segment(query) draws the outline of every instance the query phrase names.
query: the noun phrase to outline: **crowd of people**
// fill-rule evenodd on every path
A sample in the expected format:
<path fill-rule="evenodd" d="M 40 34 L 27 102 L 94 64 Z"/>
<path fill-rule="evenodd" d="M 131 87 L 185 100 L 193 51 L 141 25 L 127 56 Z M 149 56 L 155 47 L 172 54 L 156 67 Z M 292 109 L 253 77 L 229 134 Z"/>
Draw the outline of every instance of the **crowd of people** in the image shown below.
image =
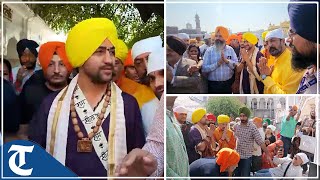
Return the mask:
<path fill-rule="evenodd" d="M 250 32 L 241 32 L 234 34 L 229 34 L 228 27 L 218 26 L 211 35 L 205 34 L 202 41 L 200 39 L 190 39 L 189 35 L 185 33 L 180 33 L 175 36 L 167 36 L 167 79 L 167 93 L 174 94 L 184 93 L 185 94 L 205 93 L 210 94 L 311 94 L 317 94 L 317 77 L 318 79 L 317 60 L 317 9 L 315 4 L 288 4 L 288 12 L 290 20 L 290 28 L 287 36 L 281 28 L 263 32 L 262 34 L 254 34 Z M 258 44 L 259 40 L 257 36 L 262 37 L 263 45 Z"/>
<path fill-rule="evenodd" d="M 163 130 L 164 124 L 163 110 L 164 102 L 163 98 L 164 82 L 164 50 L 162 40 L 160 36 L 146 38 L 136 42 L 130 51 L 123 40 L 118 39 L 117 30 L 113 22 L 106 18 L 90 18 L 82 21 L 75 25 L 68 33 L 66 42 L 51 41 L 40 45 L 33 40 L 25 39 L 20 40 L 15 47 L 19 56 L 20 65 L 12 69 L 10 62 L 5 58 L 1 64 L 3 68 L 4 94 L 3 98 L 4 122 L 4 143 L 19 139 L 33 141 L 41 146 L 62 164 L 79 176 L 152 176 L 159 177 L 164 175 L 164 134 Z"/>
<path fill-rule="evenodd" d="M 177 176 L 186 177 L 218 177 L 222 176 L 243 177 L 272 177 L 276 178 L 287 177 L 300 177 L 307 176 L 309 161 L 313 162 L 314 158 L 312 153 L 300 149 L 301 135 L 315 137 L 316 125 L 315 109 L 312 109 L 309 117 L 304 119 L 300 118 L 301 110 L 295 105 L 290 108 L 288 114 L 281 119 L 281 127 L 277 129 L 276 121 L 259 117 L 255 117 L 251 118 L 251 110 L 245 106 L 239 108 L 239 113 L 237 118 L 232 118 L 227 115 L 221 114 L 216 117 L 212 114 L 207 112 L 205 108 L 199 108 L 192 111 L 191 122 L 187 121 L 187 115 L 189 110 L 183 106 L 177 106 L 173 108 L 176 97 L 167 97 L 167 115 L 166 119 L 167 127 L 166 131 L 167 135 L 167 177 Z"/>

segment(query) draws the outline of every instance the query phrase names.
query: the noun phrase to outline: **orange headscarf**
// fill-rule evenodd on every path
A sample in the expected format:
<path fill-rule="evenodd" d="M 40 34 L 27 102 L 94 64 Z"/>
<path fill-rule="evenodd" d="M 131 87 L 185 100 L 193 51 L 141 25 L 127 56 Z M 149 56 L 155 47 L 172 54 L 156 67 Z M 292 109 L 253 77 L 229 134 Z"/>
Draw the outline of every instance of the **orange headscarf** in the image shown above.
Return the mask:
<path fill-rule="evenodd" d="M 132 57 L 131 48 L 128 52 L 127 56 L 124 62 L 124 67 L 129 66 L 134 66 L 134 63 Z"/>
<path fill-rule="evenodd" d="M 228 38 L 226 42 L 227 45 L 230 45 L 231 41 L 231 40 L 236 39 L 240 42 L 241 41 L 240 37 L 235 34 L 231 34 Z"/>
<path fill-rule="evenodd" d="M 73 69 L 67 57 L 65 49 L 65 43 L 61 42 L 53 41 L 52 42 L 48 42 L 40 46 L 38 58 L 41 66 L 45 73 L 51 61 L 54 54 L 55 53 L 60 57 L 63 63 L 67 69 L 69 73 L 73 70 Z"/>
<path fill-rule="evenodd" d="M 225 40 L 227 40 L 229 36 L 229 32 L 228 29 L 222 26 L 218 26 L 217 28 L 216 26 L 215 33 L 216 34 L 219 32 L 222 36 L 224 39 Z"/>
<path fill-rule="evenodd" d="M 254 117 L 253 119 L 253 123 L 254 122 L 262 123 L 263 121 L 263 119 L 258 117 Z"/>
<path fill-rule="evenodd" d="M 217 154 L 216 162 L 219 166 L 220 164 L 220 172 L 224 172 L 229 167 L 238 164 L 238 163 L 240 160 L 240 156 L 236 151 L 229 148 L 222 148 Z"/>

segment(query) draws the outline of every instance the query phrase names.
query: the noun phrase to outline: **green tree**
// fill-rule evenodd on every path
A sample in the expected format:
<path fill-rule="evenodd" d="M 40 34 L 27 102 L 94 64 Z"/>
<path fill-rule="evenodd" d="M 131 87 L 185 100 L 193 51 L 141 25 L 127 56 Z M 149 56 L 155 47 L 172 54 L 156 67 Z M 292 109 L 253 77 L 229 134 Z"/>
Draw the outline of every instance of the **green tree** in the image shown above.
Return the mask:
<path fill-rule="evenodd" d="M 209 99 L 209 100 L 206 107 L 208 112 L 215 114 L 217 116 L 221 114 L 224 114 L 230 116 L 231 113 L 234 117 L 237 117 L 239 108 L 245 106 L 237 97 L 213 97 Z"/>
<path fill-rule="evenodd" d="M 141 4 L 137 5 L 131 4 L 27 4 L 30 8 L 46 22 L 51 28 L 57 32 L 63 32 L 67 33 L 74 25 L 83 20 L 95 17 L 105 17 L 111 19 L 117 27 L 119 38 L 124 40 L 130 49 L 136 41 L 149 37 L 159 35 L 163 35 L 164 26 L 163 19 L 163 14 L 159 13 L 159 9 L 163 9 L 163 4 L 150 4 L 143 6 Z M 148 9 L 148 11 L 143 11 L 143 9 Z"/>

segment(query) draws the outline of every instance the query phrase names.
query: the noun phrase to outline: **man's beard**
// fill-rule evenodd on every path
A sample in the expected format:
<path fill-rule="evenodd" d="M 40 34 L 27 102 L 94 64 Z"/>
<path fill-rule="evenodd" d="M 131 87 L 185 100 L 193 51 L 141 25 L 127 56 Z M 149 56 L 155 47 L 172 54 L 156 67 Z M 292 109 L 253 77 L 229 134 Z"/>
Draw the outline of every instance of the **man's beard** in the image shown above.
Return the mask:
<path fill-rule="evenodd" d="M 316 67 L 317 61 L 317 53 L 316 48 L 314 48 L 306 55 L 304 55 L 298 52 L 294 45 L 291 44 L 290 46 L 292 49 L 292 59 L 291 64 L 294 70 L 300 71 L 305 69 L 312 65 L 315 65 Z"/>
<path fill-rule="evenodd" d="M 218 39 L 216 40 L 215 41 L 215 45 L 217 49 L 218 50 L 222 50 L 223 46 L 224 48 L 225 42 Z"/>
<path fill-rule="evenodd" d="M 103 71 L 103 69 L 108 67 L 109 65 L 110 67 L 110 69 L 114 69 L 114 68 L 113 64 L 108 64 L 104 66 L 98 69 L 99 70 L 95 73 L 93 72 L 89 72 L 85 70 L 85 74 L 86 73 L 88 77 L 90 77 L 92 83 L 97 84 L 105 84 L 110 82 L 110 80 L 111 82 L 114 76 L 115 78 L 116 74 L 113 70 L 112 73 L 111 77 L 105 78 L 103 78 L 103 74 L 102 76 L 101 71 Z"/>
<path fill-rule="evenodd" d="M 269 53 L 273 56 L 277 56 L 281 54 L 282 50 L 283 49 L 280 50 L 274 47 L 270 47 L 269 49 Z"/>

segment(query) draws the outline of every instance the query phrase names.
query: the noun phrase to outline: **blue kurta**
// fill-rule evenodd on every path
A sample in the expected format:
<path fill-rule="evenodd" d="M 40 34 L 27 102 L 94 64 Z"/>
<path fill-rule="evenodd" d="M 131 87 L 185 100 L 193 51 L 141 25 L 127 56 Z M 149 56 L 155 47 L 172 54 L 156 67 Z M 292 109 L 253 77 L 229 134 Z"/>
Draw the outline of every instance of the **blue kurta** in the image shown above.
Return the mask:
<path fill-rule="evenodd" d="M 74 130 L 70 114 L 69 121 L 68 134 L 65 166 L 67 167 L 79 176 L 84 176 L 88 177 L 97 176 L 107 176 L 107 172 L 101 162 L 94 150 L 90 153 L 81 153 L 77 152 L 77 144 L 78 138 Z M 135 148 L 142 148 L 145 143 L 145 139 L 141 116 L 138 104 L 134 97 L 126 93 L 122 92 L 122 96 L 124 104 L 124 110 L 126 130 L 127 151 L 128 153 Z M 39 144 L 44 148 L 46 148 L 47 120 L 51 105 L 58 93 L 59 92 L 54 92 L 45 98 L 40 107 L 38 111 L 33 118 L 30 125 L 30 134 L 29 139 Z M 105 120 L 102 125 L 106 137 L 108 141 L 110 113 Z M 82 133 L 87 137 L 86 131 L 82 123 L 79 123 L 80 128 Z M 79 116 L 78 121 L 80 122 Z"/>

